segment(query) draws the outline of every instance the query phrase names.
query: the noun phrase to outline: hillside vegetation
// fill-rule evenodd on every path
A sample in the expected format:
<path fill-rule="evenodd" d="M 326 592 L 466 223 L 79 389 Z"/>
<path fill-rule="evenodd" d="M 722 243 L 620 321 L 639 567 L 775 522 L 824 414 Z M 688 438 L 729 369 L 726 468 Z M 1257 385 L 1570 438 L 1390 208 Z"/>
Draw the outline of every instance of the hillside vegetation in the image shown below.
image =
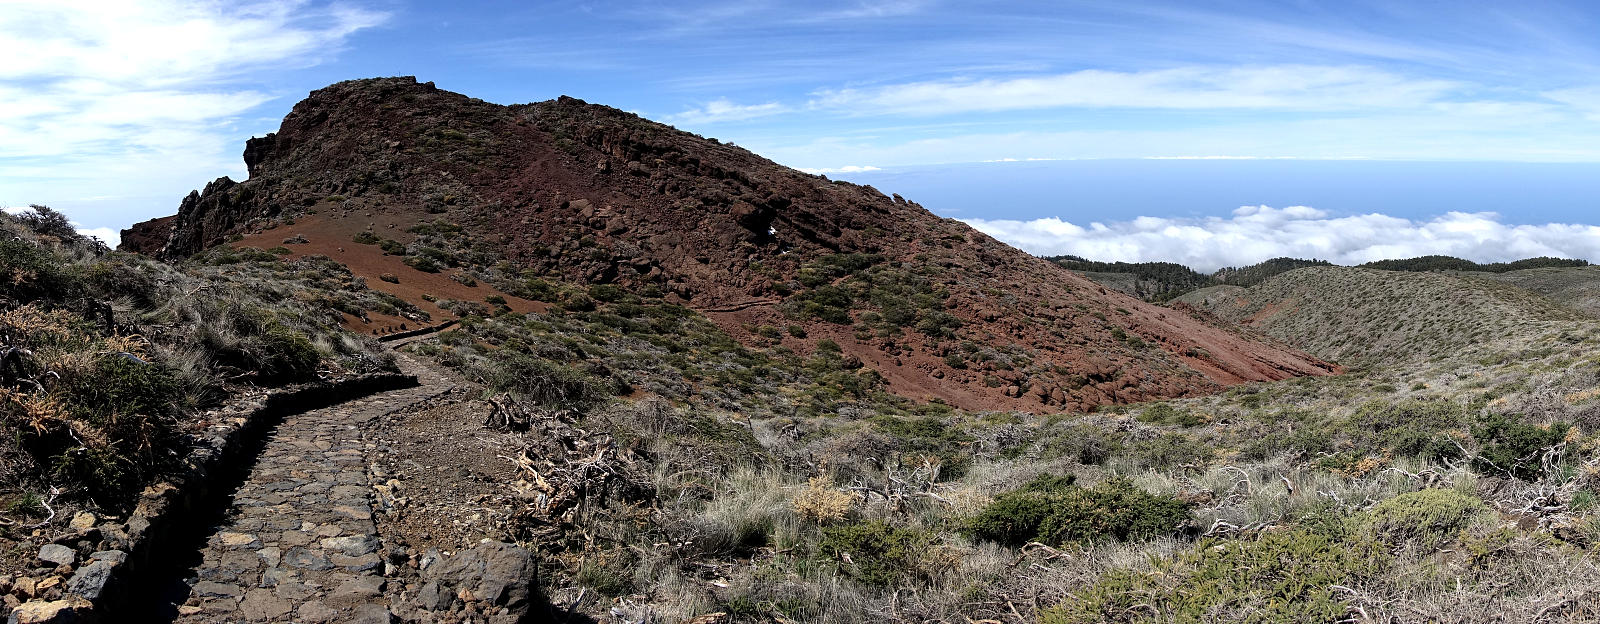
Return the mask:
<path fill-rule="evenodd" d="M 345 332 L 328 306 L 381 306 L 343 267 L 309 260 L 282 264 L 276 255 L 258 251 L 257 261 L 271 259 L 270 269 L 252 272 L 243 261 L 175 266 L 110 249 L 76 233 L 62 214 L 39 206 L 0 221 L 0 401 L 0 505 L 14 521 L 0 524 L 0 540 L 16 537 L 17 521 L 42 518 L 85 506 L 120 513 L 142 486 L 175 467 L 194 435 L 206 428 L 206 409 L 254 387 L 283 385 L 391 369 L 392 361 L 369 340 Z"/>
<path fill-rule="evenodd" d="M 247 144 L 248 182 L 217 181 L 186 199 L 177 215 L 135 227 L 130 247 L 163 259 L 105 251 L 47 210 L 0 221 L 1 319 L 12 347 L 4 361 L 3 536 L 8 569 L 40 577 L 32 528 L 61 529 L 74 505 L 113 514 L 207 426 L 207 406 L 274 386 L 390 368 L 371 335 L 456 322 L 401 347 L 459 389 L 363 424 L 352 489 L 373 500 L 378 529 L 418 537 L 398 550 L 390 532 L 369 562 L 385 593 L 430 594 L 387 569 L 438 563 L 426 547 L 458 536 L 513 541 L 537 555 L 538 621 L 741 623 L 1453 622 L 1600 620 L 1600 321 L 1527 288 L 1575 299 L 1586 268 L 1542 268 L 1496 275 L 1386 271 L 1283 258 L 1226 274 L 1165 308 L 1129 298 L 876 190 L 790 172 L 738 148 L 572 99 L 505 108 L 400 78 L 334 84 L 298 104 L 277 134 Z M 1200 283 L 1178 267 L 1083 265 L 1142 280 Z M 431 599 L 460 602 L 490 621 L 501 615 L 434 585 Z M 237 549 L 250 562 L 292 555 Z M 1289 345 L 1350 365 L 1340 369 Z"/>
<path fill-rule="evenodd" d="M 1343 363 L 1400 365 L 1442 361 L 1472 353 L 1486 353 L 1535 345 L 1586 317 L 1531 292 L 1499 282 L 1460 275 L 1400 272 L 1330 266 L 1304 268 L 1284 273 L 1249 288 L 1222 286 L 1193 292 L 1177 299 L 1239 324 L 1256 329 L 1322 357 Z"/>
<path fill-rule="evenodd" d="M 1530 258 L 1507 263 L 1503 262 L 1482 264 L 1459 258 L 1448 256 L 1433 255 L 1406 259 L 1380 260 L 1359 265 L 1360 267 L 1384 270 L 1417 272 L 1450 271 L 1500 273 L 1530 269 L 1559 267 L 1564 268 L 1586 267 L 1589 263 L 1585 260 L 1544 257 Z"/>
<path fill-rule="evenodd" d="M 1600 268 L 1589 266 L 1577 267 L 1556 267 L 1527 269 L 1494 273 L 1480 273 L 1471 276 L 1505 283 L 1540 295 L 1552 301 L 1592 316 L 1600 317 Z"/>
<path fill-rule="evenodd" d="M 1070 270 L 1081 273 L 1093 281 L 1147 301 L 1162 302 L 1184 293 L 1216 283 L 1215 278 L 1197 272 L 1180 264 L 1164 262 L 1131 263 L 1121 262 L 1099 262 L 1068 255 L 1045 258 Z"/>
<path fill-rule="evenodd" d="M 1067 255 L 1047 258 L 1100 284 L 1148 301 L 1166 302 L 1193 291 L 1218 285 L 1253 286 L 1282 273 L 1304 267 L 1337 266 L 1327 261 L 1281 257 L 1242 267 L 1225 267 L 1209 275 L 1202 274 L 1179 264 L 1163 262 L 1128 263 L 1122 262 L 1101 262 Z M 1482 264 L 1455 257 L 1434 255 L 1405 259 L 1380 260 L 1363 264 L 1358 268 L 1413 272 L 1467 272 L 1501 274 L 1538 269 L 1574 269 L 1588 266 L 1587 260 L 1542 257 L 1506 262 Z"/>

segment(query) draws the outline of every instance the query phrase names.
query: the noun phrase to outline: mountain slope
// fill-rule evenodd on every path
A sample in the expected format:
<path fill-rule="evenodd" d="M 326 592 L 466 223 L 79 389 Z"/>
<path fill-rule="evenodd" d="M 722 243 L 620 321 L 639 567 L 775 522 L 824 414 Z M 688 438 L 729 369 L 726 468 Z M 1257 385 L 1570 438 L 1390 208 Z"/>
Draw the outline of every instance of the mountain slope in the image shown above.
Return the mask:
<path fill-rule="evenodd" d="M 1553 267 L 1526 269 L 1495 273 L 1479 273 L 1467 274 L 1477 278 L 1507 283 L 1543 296 L 1550 300 L 1593 316 L 1600 317 L 1600 267 L 1585 266 L 1581 267 Z"/>
<path fill-rule="evenodd" d="M 1323 358 L 1347 364 L 1363 362 L 1416 362 L 1451 356 L 1492 343 L 1540 334 L 1554 327 L 1582 319 L 1582 315 L 1525 290 L 1466 274 L 1422 273 L 1330 266 L 1301 268 L 1274 276 L 1252 287 L 1218 286 L 1180 296 L 1177 301 L 1205 310 L 1221 318 L 1255 329 Z"/>
<path fill-rule="evenodd" d="M 1095 282 L 1147 301 L 1163 301 L 1193 290 L 1215 284 L 1211 277 L 1194 271 L 1185 266 L 1167 262 L 1146 262 L 1138 263 L 1116 262 L 1100 262 L 1069 255 L 1045 258 L 1068 269 L 1082 274 Z"/>
<path fill-rule="evenodd" d="M 402 78 L 347 81 L 314 92 L 291 111 L 277 133 L 248 141 L 244 156 L 252 178 L 239 184 L 223 177 L 185 199 L 175 219 L 141 224 L 126 248 L 166 257 L 185 257 L 243 235 L 265 244 L 364 229 L 391 241 L 394 254 L 427 255 L 444 263 L 444 274 L 492 283 L 507 293 L 536 297 L 517 286 L 538 279 L 656 289 L 706 315 L 743 342 L 770 341 L 804 354 L 829 339 L 903 395 L 977 409 L 1088 409 L 1101 404 L 1210 393 L 1227 384 L 1320 374 L 1337 370 L 1321 361 L 1218 325 L 1116 293 L 896 196 L 787 169 L 738 147 L 693 135 L 613 109 L 567 98 L 527 105 L 499 106 Z M 437 221 L 461 229 L 471 240 L 453 249 L 418 228 Z M 375 253 L 353 243 L 336 253 Z M 414 272 L 396 276 L 401 283 L 420 277 Z M 358 270 L 365 264 L 335 257 Z"/>

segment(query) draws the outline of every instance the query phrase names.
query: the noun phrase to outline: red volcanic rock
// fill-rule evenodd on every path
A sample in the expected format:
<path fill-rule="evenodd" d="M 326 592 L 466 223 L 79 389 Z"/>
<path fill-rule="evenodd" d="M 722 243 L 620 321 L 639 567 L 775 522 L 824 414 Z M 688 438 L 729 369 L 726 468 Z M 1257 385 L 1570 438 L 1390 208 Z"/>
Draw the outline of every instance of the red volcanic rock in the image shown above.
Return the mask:
<path fill-rule="evenodd" d="M 171 231 L 158 249 L 155 236 L 124 235 L 124 248 L 167 257 L 184 257 L 220 243 L 255 220 L 300 213 L 306 207 L 356 197 L 369 211 L 424 215 L 444 211 L 474 235 L 499 245 L 507 260 L 562 280 L 657 286 L 710 317 L 738 339 L 755 342 L 744 327 L 802 325 L 808 338 L 782 340 L 803 353 L 826 337 L 887 379 L 891 390 L 916 399 L 937 398 L 968 409 L 1083 410 L 1100 404 L 1203 394 L 1230 384 L 1336 372 L 1333 365 L 1197 314 L 1154 306 L 1105 289 L 1053 263 L 1014 249 L 958 221 L 937 217 L 912 201 L 780 166 L 741 148 L 680 131 L 615 109 L 566 98 L 526 105 L 502 106 L 441 90 L 408 77 L 343 82 L 314 92 L 287 115 L 277 133 L 248 141 L 244 155 L 251 179 L 238 183 L 222 178 L 184 200 L 178 215 L 133 227 L 134 232 Z M 952 340 L 909 336 L 859 339 L 850 326 L 786 318 L 779 305 L 803 264 L 840 253 L 879 254 L 886 263 L 939 276 L 944 310 L 962 321 L 953 339 L 1021 353 L 1028 367 L 982 372 L 949 366 Z"/>
<path fill-rule="evenodd" d="M 150 255 L 158 254 L 165 247 L 172 232 L 177 216 L 173 215 L 139 223 L 121 231 L 119 249 Z"/>

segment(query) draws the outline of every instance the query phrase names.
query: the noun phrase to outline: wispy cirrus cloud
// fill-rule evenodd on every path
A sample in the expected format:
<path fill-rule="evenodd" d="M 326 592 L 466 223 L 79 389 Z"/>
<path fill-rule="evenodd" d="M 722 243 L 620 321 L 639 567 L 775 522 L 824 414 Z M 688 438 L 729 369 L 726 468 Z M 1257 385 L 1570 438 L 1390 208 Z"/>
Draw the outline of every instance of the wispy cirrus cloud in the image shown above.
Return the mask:
<path fill-rule="evenodd" d="M 350 35 L 385 21 L 386 14 L 345 4 L 325 4 L 306 1 L 225 3 L 185 0 L 149 0 L 125 2 L 70 2 L 11 0 L 0 7 L 0 48 L 7 56 L 0 69 L 0 165 L 0 201 L 19 203 L 52 202 L 87 222 L 122 223 L 129 219 L 106 215 L 110 204 L 156 193 L 174 193 L 166 202 L 179 200 L 172 189 L 189 187 L 222 173 L 242 174 L 237 143 L 249 134 L 236 126 L 256 108 L 282 95 L 250 78 L 253 74 L 312 66 L 336 54 Z"/>
<path fill-rule="evenodd" d="M 689 126 L 743 121 L 780 114 L 789 111 L 787 107 L 776 102 L 746 105 L 738 104 L 725 98 L 721 98 L 707 103 L 702 106 L 690 109 L 664 118 L 667 123 Z"/>
<path fill-rule="evenodd" d="M 799 170 L 812 174 L 840 174 L 872 172 L 881 170 L 881 168 L 875 166 L 847 165 L 846 166 L 814 168 L 802 168 Z"/>
<path fill-rule="evenodd" d="M 1554 223 L 1529 225 L 1508 223 L 1494 212 L 1450 212 L 1428 219 L 1408 219 L 1376 213 L 1337 217 L 1306 205 L 1285 207 L 1245 206 L 1226 217 L 1184 218 L 1140 217 L 1123 221 L 1094 222 L 1081 225 L 1055 218 L 1028 220 L 965 220 L 975 228 L 1032 253 L 1046 255 L 1069 254 L 1105 261 L 1174 261 L 1207 273 L 1226 266 L 1244 266 L 1275 257 L 1318 258 L 1349 266 L 1376 260 L 1437 254 L 1463 257 L 1481 262 L 1508 261 L 1530 257 L 1547 256 L 1600 259 L 1600 226 Z"/>
<path fill-rule="evenodd" d="M 933 115 L 1049 108 L 1252 109 L 1316 111 L 1415 107 L 1433 103 L 1467 86 L 1450 80 L 1412 78 L 1386 71 L 1356 66 L 1277 65 L 1253 67 L 1187 67 L 1131 72 L 1088 70 L 1041 76 L 916 82 L 873 87 L 817 91 L 810 107 L 866 114 L 906 114 Z"/>

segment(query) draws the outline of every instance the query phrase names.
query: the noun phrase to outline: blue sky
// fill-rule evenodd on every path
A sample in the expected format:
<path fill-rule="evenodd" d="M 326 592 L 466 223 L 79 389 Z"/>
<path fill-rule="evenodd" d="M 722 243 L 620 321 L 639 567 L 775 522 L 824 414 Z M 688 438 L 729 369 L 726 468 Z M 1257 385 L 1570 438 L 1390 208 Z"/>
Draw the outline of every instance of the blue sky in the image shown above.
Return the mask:
<path fill-rule="evenodd" d="M 222 174 L 242 178 L 242 139 L 267 132 L 309 90 L 346 78 L 406 74 L 493 102 L 516 103 L 572 94 L 736 143 L 788 165 L 877 185 L 1040 253 L 1075 252 L 1131 260 L 1185 257 L 1202 266 L 1241 262 L 1251 253 L 1315 253 L 1350 262 L 1378 253 L 1451 252 L 1490 260 L 1527 250 L 1595 258 L 1600 242 L 1575 224 L 1594 221 L 1600 145 L 1600 9 L 1584 2 L 943 2 L 931 0 L 447 3 L 383 1 L 255 3 L 213 2 L 59 2 L 0 0 L 0 116 L 0 204 L 48 203 L 68 211 L 86 228 L 112 228 L 173 211 L 183 194 Z M 1357 217 L 1397 218 L 1361 241 L 1315 234 Z M 1282 241 L 1250 228 L 1266 213 L 1294 221 L 1299 239 Z M 1270 241 L 1266 247 L 1241 245 L 1229 235 Z M 1463 228 L 1455 213 L 1484 226 Z M 1243 216 L 1240 206 L 1270 206 Z"/>

